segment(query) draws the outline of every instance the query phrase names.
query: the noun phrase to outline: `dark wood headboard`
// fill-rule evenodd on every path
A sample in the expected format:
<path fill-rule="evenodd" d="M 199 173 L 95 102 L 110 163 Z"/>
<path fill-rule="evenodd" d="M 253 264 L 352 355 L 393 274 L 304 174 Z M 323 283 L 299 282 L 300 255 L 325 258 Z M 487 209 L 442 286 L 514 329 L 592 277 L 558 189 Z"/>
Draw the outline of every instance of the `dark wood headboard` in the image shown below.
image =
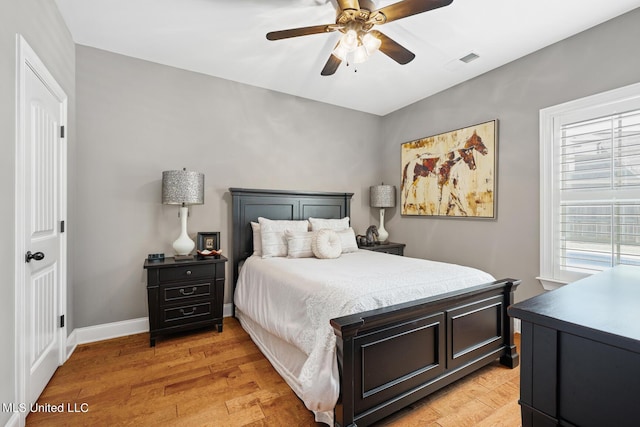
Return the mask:
<path fill-rule="evenodd" d="M 250 222 L 257 222 L 259 217 L 277 220 L 303 220 L 311 217 L 339 219 L 350 215 L 350 203 L 353 193 L 320 192 L 276 190 L 229 188 L 232 198 L 232 254 L 233 276 L 232 288 L 234 292 L 238 274 L 239 264 L 253 253 L 253 235 Z"/>

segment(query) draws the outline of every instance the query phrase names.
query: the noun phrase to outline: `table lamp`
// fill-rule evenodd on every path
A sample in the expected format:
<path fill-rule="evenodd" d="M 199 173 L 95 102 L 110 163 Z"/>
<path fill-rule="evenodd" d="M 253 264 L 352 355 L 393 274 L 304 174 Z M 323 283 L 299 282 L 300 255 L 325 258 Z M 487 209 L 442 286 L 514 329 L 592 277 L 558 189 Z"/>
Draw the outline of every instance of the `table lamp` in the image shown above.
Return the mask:
<path fill-rule="evenodd" d="M 179 217 L 181 221 L 181 232 L 179 237 L 174 241 L 173 245 L 176 255 L 176 259 L 186 259 L 191 258 L 190 253 L 194 249 L 195 245 L 194 241 L 188 236 L 187 229 L 188 205 L 200 204 L 204 204 L 204 174 L 198 172 L 188 171 L 184 168 L 180 170 L 163 171 L 162 176 L 162 204 L 180 205 Z"/>
<path fill-rule="evenodd" d="M 390 208 L 395 207 L 395 187 L 391 185 L 385 185 L 382 183 L 381 185 L 371 186 L 370 189 L 370 206 L 380 208 L 380 225 L 378 229 L 378 238 L 379 242 L 383 243 L 387 242 L 389 235 L 384 226 L 384 212 L 385 208 Z"/>

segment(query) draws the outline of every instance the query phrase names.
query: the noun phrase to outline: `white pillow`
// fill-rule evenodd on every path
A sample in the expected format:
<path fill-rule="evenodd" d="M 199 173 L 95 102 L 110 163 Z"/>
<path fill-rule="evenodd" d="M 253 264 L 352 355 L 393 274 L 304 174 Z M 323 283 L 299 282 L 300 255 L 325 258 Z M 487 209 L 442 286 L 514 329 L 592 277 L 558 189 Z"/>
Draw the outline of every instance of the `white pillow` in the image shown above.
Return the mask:
<path fill-rule="evenodd" d="M 284 233 L 285 230 L 298 231 L 308 231 L 309 224 L 307 220 L 300 221 L 288 220 L 270 220 L 259 216 L 258 221 L 260 225 L 261 238 L 262 258 L 279 257 L 286 257 L 288 252 L 287 242 Z"/>
<path fill-rule="evenodd" d="M 355 233 L 353 228 L 349 227 L 348 229 L 337 231 L 336 232 L 340 239 L 341 243 L 342 253 L 348 253 L 357 251 L 359 249 L 357 243 Z"/>
<path fill-rule="evenodd" d="M 334 230 L 325 229 L 313 232 L 312 243 L 312 252 L 317 258 L 324 259 L 329 259 L 338 258 L 342 252 L 342 248 L 340 238 Z"/>
<path fill-rule="evenodd" d="M 287 241 L 288 250 L 287 255 L 288 258 L 308 258 L 314 256 L 311 245 L 312 243 L 313 232 L 305 231 L 297 231 L 285 230 L 284 234 Z"/>
<path fill-rule="evenodd" d="M 309 221 L 311 224 L 311 230 L 315 231 L 323 229 L 330 229 L 338 231 L 339 230 L 344 230 L 349 228 L 349 217 L 345 217 L 341 219 L 332 219 L 314 218 L 310 217 Z"/>
<path fill-rule="evenodd" d="M 253 235 L 253 255 L 262 256 L 261 233 L 260 224 L 256 222 L 251 222 L 251 224 Z"/>

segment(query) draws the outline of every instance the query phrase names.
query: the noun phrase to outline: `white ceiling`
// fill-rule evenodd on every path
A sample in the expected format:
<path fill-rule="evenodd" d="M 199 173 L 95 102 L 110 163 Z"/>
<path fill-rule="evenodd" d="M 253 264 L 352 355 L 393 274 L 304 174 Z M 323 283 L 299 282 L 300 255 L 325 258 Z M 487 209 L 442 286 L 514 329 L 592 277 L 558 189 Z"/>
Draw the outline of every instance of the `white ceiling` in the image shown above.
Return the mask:
<path fill-rule="evenodd" d="M 333 76 L 321 76 L 320 72 L 339 37 L 339 32 L 306 36 L 269 42 L 264 35 L 270 31 L 331 23 L 335 22 L 335 4 L 328 0 L 55 0 L 76 43 L 201 73 L 378 115 L 384 115 L 631 10 L 640 6 L 640 0 L 455 0 L 448 6 L 378 26 L 379 30 L 417 55 L 408 65 L 400 65 L 379 52 L 358 67 L 341 65 Z M 466 65 L 458 59 L 472 52 L 481 57 Z M 397 2 L 396 0 L 378 0 L 376 6 L 381 7 Z"/>

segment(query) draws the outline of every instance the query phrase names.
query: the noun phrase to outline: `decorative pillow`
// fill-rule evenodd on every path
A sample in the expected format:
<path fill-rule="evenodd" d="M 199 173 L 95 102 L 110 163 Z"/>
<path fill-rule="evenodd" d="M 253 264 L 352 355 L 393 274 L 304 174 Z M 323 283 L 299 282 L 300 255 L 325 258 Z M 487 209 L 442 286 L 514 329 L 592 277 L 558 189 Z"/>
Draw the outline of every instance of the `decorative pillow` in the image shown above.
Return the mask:
<path fill-rule="evenodd" d="M 286 257 L 288 252 L 287 243 L 284 233 L 285 230 L 298 231 L 308 231 L 309 224 L 307 220 L 300 221 L 284 220 L 270 220 L 259 216 L 258 221 L 260 226 L 261 238 L 262 258 L 277 257 Z"/>
<path fill-rule="evenodd" d="M 324 259 L 329 259 L 338 258 L 342 252 L 342 248 L 340 238 L 334 230 L 325 229 L 313 232 L 312 243 L 312 252 L 317 258 Z"/>
<path fill-rule="evenodd" d="M 287 241 L 288 250 L 287 257 L 290 258 L 308 258 L 314 256 L 312 249 L 312 242 L 313 232 L 305 231 L 297 231 L 285 230 L 284 234 Z"/>
<path fill-rule="evenodd" d="M 359 249 L 357 243 L 355 234 L 354 229 L 350 227 L 344 230 L 336 231 L 341 241 L 342 253 L 348 253 L 357 251 Z"/>
<path fill-rule="evenodd" d="M 334 219 L 312 218 L 310 216 L 309 221 L 311 225 L 311 231 L 317 231 L 322 229 L 343 230 L 350 228 L 349 221 L 349 217 L 345 217 L 341 219 Z"/>
<path fill-rule="evenodd" d="M 261 233 L 261 231 L 260 224 L 256 222 L 251 222 L 251 224 L 253 235 L 253 255 L 262 256 Z"/>

